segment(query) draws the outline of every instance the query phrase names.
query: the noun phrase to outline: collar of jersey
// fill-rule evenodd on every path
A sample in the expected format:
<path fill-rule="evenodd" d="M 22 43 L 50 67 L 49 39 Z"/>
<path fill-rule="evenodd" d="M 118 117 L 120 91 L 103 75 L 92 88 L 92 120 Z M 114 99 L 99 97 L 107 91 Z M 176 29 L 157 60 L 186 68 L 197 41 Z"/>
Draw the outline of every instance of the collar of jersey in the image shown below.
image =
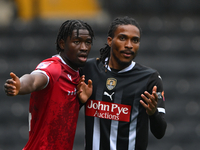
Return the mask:
<path fill-rule="evenodd" d="M 135 62 L 133 60 L 130 65 L 127 67 L 119 71 L 118 73 L 121 73 L 126 72 L 130 70 L 135 66 Z M 106 66 L 109 71 L 111 71 L 111 69 L 107 64 Z M 108 59 L 107 57 L 105 60 L 105 63 Z"/>
<path fill-rule="evenodd" d="M 73 70 L 77 72 L 79 71 L 77 70 L 75 70 L 68 65 L 62 58 L 58 53 L 57 55 L 51 56 L 54 57 L 58 57 L 61 61 L 62 63 L 66 65 Z"/>

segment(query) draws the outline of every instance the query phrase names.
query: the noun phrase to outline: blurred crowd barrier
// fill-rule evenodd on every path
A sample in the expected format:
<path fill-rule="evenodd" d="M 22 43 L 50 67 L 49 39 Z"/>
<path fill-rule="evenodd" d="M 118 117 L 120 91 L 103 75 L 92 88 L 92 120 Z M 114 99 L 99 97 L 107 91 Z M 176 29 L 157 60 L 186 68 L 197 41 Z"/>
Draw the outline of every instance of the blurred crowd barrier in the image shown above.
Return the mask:
<path fill-rule="evenodd" d="M 36 17 L 42 18 L 45 19 L 54 19 L 66 17 L 72 17 L 70 18 L 77 17 L 84 17 L 82 18 L 92 17 L 96 15 L 100 12 L 100 8 L 98 2 L 99 1 L 93 0 L 15 0 L 18 10 L 18 16 L 24 20 L 30 20 Z"/>

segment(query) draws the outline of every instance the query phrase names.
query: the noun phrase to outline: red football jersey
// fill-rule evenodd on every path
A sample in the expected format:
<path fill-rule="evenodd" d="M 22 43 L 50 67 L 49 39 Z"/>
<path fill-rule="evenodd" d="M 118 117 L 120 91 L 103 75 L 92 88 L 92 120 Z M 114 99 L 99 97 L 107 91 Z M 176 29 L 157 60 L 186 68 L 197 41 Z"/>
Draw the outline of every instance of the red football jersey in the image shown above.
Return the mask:
<path fill-rule="evenodd" d="M 46 74 L 49 79 L 47 86 L 42 90 L 34 92 L 31 94 L 29 110 L 29 140 L 23 150 L 72 150 L 77 122 L 79 110 L 79 102 L 76 95 L 77 91 L 75 90 L 79 80 L 79 72 L 74 70 L 67 65 L 58 54 L 54 57 L 50 58 L 43 61 L 38 65 L 33 73 L 38 71 Z"/>

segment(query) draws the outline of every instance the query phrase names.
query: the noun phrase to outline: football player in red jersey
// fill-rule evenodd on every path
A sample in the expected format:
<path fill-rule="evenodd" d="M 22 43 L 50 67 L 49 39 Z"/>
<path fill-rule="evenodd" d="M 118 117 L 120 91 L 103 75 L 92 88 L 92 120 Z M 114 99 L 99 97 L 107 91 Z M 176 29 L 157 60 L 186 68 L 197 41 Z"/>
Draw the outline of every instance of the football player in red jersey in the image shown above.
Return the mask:
<path fill-rule="evenodd" d="M 6 80 L 4 87 L 6 94 L 10 96 L 22 95 L 31 93 L 29 111 L 29 139 L 23 150 L 68 150 L 72 150 L 80 105 L 77 95 L 80 97 L 81 103 L 85 103 L 87 99 L 80 96 L 84 95 L 85 90 L 77 91 L 77 86 L 80 78 L 79 71 L 79 67 L 82 67 L 86 61 L 92 45 L 94 34 L 92 28 L 86 23 L 80 20 L 67 20 L 60 27 L 56 42 L 58 54 L 50 58 L 43 60 L 35 69 L 31 74 L 26 74 L 19 78 L 14 73 L 10 72 L 11 79 Z M 91 93 L 92 87 L 91 79 L 89 82 L 90 90 L 85 92 Z"/>

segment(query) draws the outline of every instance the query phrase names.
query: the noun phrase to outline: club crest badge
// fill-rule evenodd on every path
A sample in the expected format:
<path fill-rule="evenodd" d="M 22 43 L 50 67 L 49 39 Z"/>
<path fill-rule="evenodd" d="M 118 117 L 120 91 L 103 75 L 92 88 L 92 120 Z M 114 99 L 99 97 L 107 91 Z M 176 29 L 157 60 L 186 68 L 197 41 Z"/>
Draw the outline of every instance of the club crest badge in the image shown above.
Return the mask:
<path fill-rule="evenodd" d="M 117 84 L 117 80 L 114 78 L 108 78 L 106 82 L 106 86 L 108 90 L 113 90 L 111 89 L 115 88 L 116 84 Z"/>

